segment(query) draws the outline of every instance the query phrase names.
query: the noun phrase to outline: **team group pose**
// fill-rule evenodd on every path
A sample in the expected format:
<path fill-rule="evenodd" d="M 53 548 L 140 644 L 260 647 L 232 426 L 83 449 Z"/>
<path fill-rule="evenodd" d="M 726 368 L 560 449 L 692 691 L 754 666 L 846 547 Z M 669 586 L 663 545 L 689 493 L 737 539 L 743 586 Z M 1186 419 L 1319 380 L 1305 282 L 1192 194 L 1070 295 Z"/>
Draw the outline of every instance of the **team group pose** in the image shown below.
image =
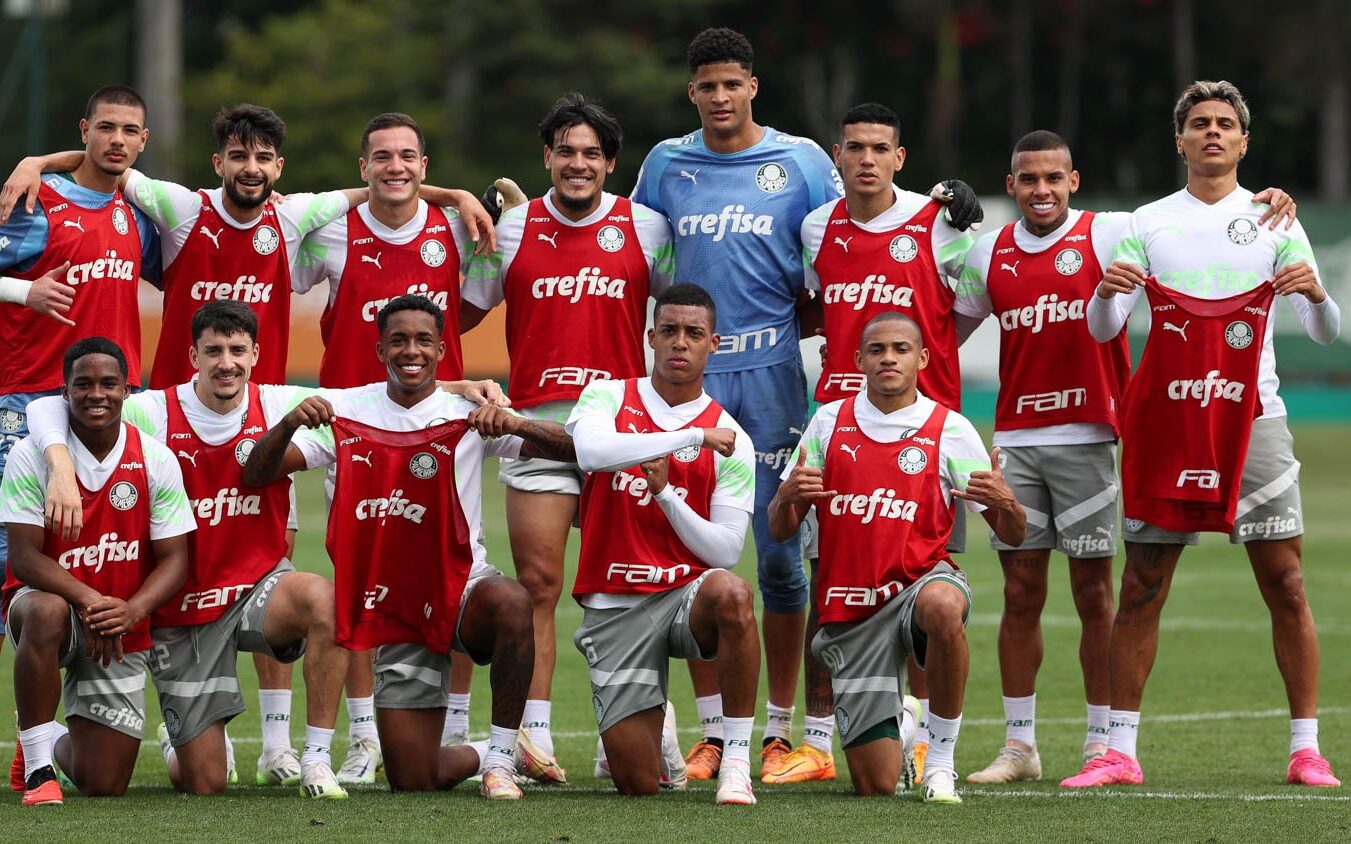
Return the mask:
<path fill-rule="evenodd" d="M 596 771 L 622 795 L 645 796 L 713 779 L 718 805 L 754 805 L 752 747 L 763 643 L 768 689 L 758 775 L 765 785 L 834 779 L 837 731 L 855 794 L 887 797 L 917 786 L 925 804 L 961 804 L 956 753 L 971 659 L 999 660 L 1006 743 L 969 784 L 1040 779 L 1036 687 L 1051 551 L 1068 557 L 1087 712 L 1081 772 L 1065 771 L 1065 789 L 1144 783 L 1136 739 L 1162 611 L 1184 548 L 1211 530 L 1244 547 L 1266 607 L 1291 713 L 1287 783 L 1340 786 L 1318 743 L 1319 638 L 1304 594 L 1299 473 L 1276 374 L 1273 310 L 1286 299 L 1313 341 L 1332 344 L 1341 322 L 1287 193 L 1244 191 L 1236 175 L 1249 141 L 1250 108 L 1229 82 L 1193 82 L 1172 115 L 1187 186 L 1131 213 L 1072 209 L 1081 178 L 1060 135 L 1038 129 L 1014 144 L 1005 186 L 1021 218 L 975 239 L 982 212 L 971 186 L 952 178 L 921 194 L 895 184 L 907 157 L 896 112 L 872 102 L 845 111 L 831 150 L 754 121 L 753 47 L 742 34 L 718 27 L 690 42 L 688 95 L 701 127 L 648 153 L 629 198 L 605 189 L 623 145 L 619 120 L 582 94 L 562 95 L 537 126 L 550 190 L 530 201 L 503 178 L 484 196 L 427 185 L 426 138 L 413 116 L 387 111 L 361 130 L 357 188 L 279 196 L 286 124 L 264 106 L 225 107 L 213 122 L 220 187 L 195 191 L 133 169 L 150 136 L 145 101 L 121 84 L 95 91 L 78 126 L 84 149 L 24 159 L 0 191 L 0 553 L 5 572 L 0 634 L 13 640 L 18 737 L 10 785 L 27 807 L 126 793 L 144 732 L 147 672 L 160 700 L 159 744 L 174 788 L 217 795 L 238 779 L 227 724 L 246 709 L 235 664 L 240 650 L 254 654 L 263 742 L 254 780 L 333 800 L 384 770 L 391 790 L 439 791 L 473 779 L 488 800 L 521 800 L 524 782 L 567 786 L 551 729 L 557 638 L 567 632 L 586 661 L 598 736 Z M 965 630 L 973 599 L 961 566 L 967 509 L 984 518 L 1005 582 L 997 654 L 970 653 Z M 962 413 L 958 348 L 988 316 L 999 322 L 999 390 L 991 450 Z M 296 570 L 294 472 L 324 468 L 331 577 Z M 327 282 L 318 388 L 286 385 L 291 297 Z M 504 304 L 510 397 L 493 382 L 465 381 L 460 338 Z M 486 551 L 481 473 L 487 456 L 499 457 L 514 577 Z M 701 737 L 683 754 L 668 690 L 671 657 L 689 662 Z M 164 293 L 163 331 L 143 368 L 137 286 L 145 278 Z M 474 665 L 489 666 L 491 725 L 486 740 L 469 740 L 469 688 Z M 292 665 L 303 664 L 306 726 L 299 753 L 290 739 Z M 812 417 L 799 339 L 825 337 Z M 1134 373 L 1125 323 L 1139 300 L 1149 329 Z M 346 689 L 348 755 L 335 770 L 330 751 Z M 804 742 L 791 744 L 800 663 L 806 670 Z M 759 595 L 733 569 L 753 533 Z M 583 610 L 576 630 L 559 629 L 557 606 L 567 588 Z M 567 584 L 564 553 L 573 527 L 581 528 L 577 575 Z M 1117 595 L 1111 569 L 1120 535 L 1127 551 Z"/>

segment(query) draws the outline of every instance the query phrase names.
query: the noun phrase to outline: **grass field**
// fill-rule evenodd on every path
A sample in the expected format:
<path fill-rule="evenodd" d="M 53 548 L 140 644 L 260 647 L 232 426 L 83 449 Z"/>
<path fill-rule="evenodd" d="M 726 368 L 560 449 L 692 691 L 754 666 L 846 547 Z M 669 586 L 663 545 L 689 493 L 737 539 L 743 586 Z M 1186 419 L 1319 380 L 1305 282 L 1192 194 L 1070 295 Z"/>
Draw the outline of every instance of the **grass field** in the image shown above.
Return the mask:
<path fill-rule="evenodd" d="M 841 753 L 839 782 L 758 789 L 759 806 L 746 810 L 717 808 L 708 783 L 643 801 L 622 799 L 591 776 L 595 734 L 584 661 L 570 644 L 581 610 L 567 598 L 559 609 L 560 644 L 553 720 L 558 753 L 574 784 L 563 789 L 532 789 L 518 805 L 487 804 L 472 788 L 437 795 L 390 795 L 385 789 L 355 790 L 348 802 L 315 804 L 286 789 L 240 786 L 219 798 L 189 798 L 172 794 L 154 741 L 144 744 L 129 798 L 95 801 L 72 796 L 62 810 L 20 811 L 15 796 L 0 798 L 0 831 L 5 839 L 139 840 L 249 840 L 312 837 L 571 842 L 618 841 L 769 840 L 871 841 L 915 836 L 943 840 L 1171 841 L 1346 840 L 1351 836 L 1351 791 L 1296 789 L 1283 784 L 1288 736 L 1286 702 L 1273 661 L 1267 617 L 1244 557 L 1217 536 L 1185 554 L 1165 615 L 1160 656 L 1147 692 L 1140 744 L 1145 787 L 1065 794 L 1055 783 L 1078 768 L 1084 713 L 1077 659 L 1077 627 L 1063 564 L 1054 570 L 1045 620 L 1046 658 L 1039 682 L 1039 742 L 1046 778 L 1042 783 L 966 789 L 962 807 L 926 806 L 909 797 L 866 801 L 849 797 Z M 1308 530 L 1305 548 L 1307 590 L 1322 634 L 1321 747 L 1343 778 L 1351 774 L 1351 525 L 1347 507 L 1351 457 L 1346 427 L 1308 426 L 1296 429 Z M 987 763 L 1003 738 L 995 646 L 1002 591 L 994 555 L 978 541 L 963 561 L 976 599 L 970 629 L 972 668 L 957 763 L 962 775 Z M 302 531 L 297 563 L 304 568 L 326 572 L 319 477 L 312 474 L 301 483 Z M 490 470 L 485 490 L 491 560 L 510 570 L 500 490 Z M 250 782 L 260 734 L 256 712 L 248 712 L 231 724 L 243 778 Z M 672 687 L 687 745 L 697 733 L 688 676 L 676 667 Z M 476 675 L 472 720 L 475 733 L 486 734 L 489 697 L 486 671 Z M 12 657 L 8 647 L 0 658 L 0 712 L 12 712 Z M 241 677 L 251 709 L 257 705 L 251 664 L 241 658 Z M 12 720 L 0 717 L 0 751 L 9 754 L 14 737 Z M 301 737 L 303 694 L 297 694 L 292 737 Z M 345 715 L 333 751 L 338 762 L 345 748 Z M 152 737 L 159 718 L 152 696 L 146 731 Z M 739 568 L 744 576 L 754 576 L 749 550 Z"/>

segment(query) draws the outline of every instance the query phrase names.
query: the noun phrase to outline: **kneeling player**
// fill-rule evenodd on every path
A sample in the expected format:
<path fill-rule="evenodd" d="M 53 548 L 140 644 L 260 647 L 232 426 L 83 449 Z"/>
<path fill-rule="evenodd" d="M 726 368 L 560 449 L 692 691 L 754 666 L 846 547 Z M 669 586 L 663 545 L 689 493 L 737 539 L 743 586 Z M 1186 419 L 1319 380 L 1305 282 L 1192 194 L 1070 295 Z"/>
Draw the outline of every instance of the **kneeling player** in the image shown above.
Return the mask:
<path fill-rule="evenodd" d="M 727 571 L 739 559 L 754 503 L 754 446 L 732 417 L 703 391 L 704 365 L 718 344 L 713 300 L 701 287 L 681 283 L 658 296 L 648 340 L 655 353 L 651 378 L 593 382 L 581 395 L 567 425 L 576 442 L 579 467 L 591 472 L 581 498 L 582 544 L 574 596 L 586 609 L 574 642 L 587 658 L 597 719 L 613 780 L 622 795 L 649 795 L 657 792 L 664 765 L 662 735 L 669 657 L 715 661 L 725 712 L 725 750 L 716 797 L 718 804 L 753 804 L 749 752 L 759 668 L 759 645 L 749 584 Z M 679 774 L 670 785 L 682 787 Z"/>
<path fill-rule="evenodd" d="M 0 491 L 0 520 L 8 524 L 11 566 L 4 590 L 9 629 L 16 645 L 14 682 L 21 741 L 26 753 L 24 805 L 61 805 L 63 797 L 52 763 L 54 753 L 84 795 L 99 796 L 123 795 L 134 768 L 144 720 L 144 671 L 151 642 L 149 616 L 185 582 L 188 564 L 187 533 L 195 528 L 178 465 L 167 449 L 122 422 L 120 411 L 128 392 L 126 356 L 113 342 L 97 336 L 76 342 L 64 355 L 63 369 L 85 542 L 45 529 L 45 489 L 50 475 L 33 438 L 22 439 L 11 451 Z M 60 669 L 65 667 L 64 698 L 69 734 L 55 720 L 55 708 L 62 697 Z"/>
<path fill-rule="evenodd" d="M 986 454 L 977 432 L 965 418 L 917 392 L 916 375 L 929 361 L 917 323 L 900 313 L 887 311 L 865 325 L 855 363 L 866 377 L 866 392 L 822 406 L 810 422 L 770 509 L 771 527 L 779 536 L 791 536 L 814 505 L 819 523 L 820 567 L 815 601 L 822 626 L 811 649 L 831 670 L 836 718 L 855 790 L 860 795 L 892 795 L 900 781 L 914 735 L 902 715 L 918 718 L 918 704 L 900 698 L 908 654 L 926 671 L 931 698 L 923 798 L 925 802 L 960 803 L 955 787 L 954 749 L 960 725 L 969 654 L 964 629 L 971 601 L 965 575 L 951 562 L 946 548 L 953 523 L 954 498 L 964 499 L 972 512 L 981 512 L 1000 540 L 1017 547 L 1026 535 L 1025 515 L 997 468 Z"/>
<path fill-rule="evenodd" d="M 354 651 L 375 648 L 376 714 L 387 776 L 394 790 L 446 789 L 482 771 L 482 794 L 492 799 L 519 799 L 513 754 L 533 665 L 532 603 L 525 589 L 487 564 L 481 524 L 481 469 L 485 455 L 572 460 L 571 442 L 558 424 L 519 418 L 497 407 L 479 407 L 437 389 L 436 369 L 446 352 L 443 311 L 426 297 L 405 294 L 390 301 L 377 315 L 379 357 L 388 374 L 387 382 L 332 392 L 332 402 L 317 396 L 305 400 L 260 439 L 245 468 L 244 483 L 264 484 L 301 469 L 337 465 L 327 544 L 335 567 L 338 643 Z M 491 737 L 485 746 L 440 747 L 453 649 L 467 654 L 480 664 L 491 663 L 493 702 Z"/>

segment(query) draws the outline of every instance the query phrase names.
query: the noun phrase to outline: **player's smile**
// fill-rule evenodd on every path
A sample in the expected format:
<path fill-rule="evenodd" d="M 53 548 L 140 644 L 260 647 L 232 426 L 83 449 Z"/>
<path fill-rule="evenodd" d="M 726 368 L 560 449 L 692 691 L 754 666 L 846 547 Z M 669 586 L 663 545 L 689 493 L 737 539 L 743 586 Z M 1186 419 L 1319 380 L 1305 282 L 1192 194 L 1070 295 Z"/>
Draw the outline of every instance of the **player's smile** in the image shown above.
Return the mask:
<path fill-rule="evenodd" d="M 123 400 L 127 392 L 126 382 L 115 359 L 107 354 L 88 354 L 77 360 L 65 390 L 70 405 L 72 420 L 92 431 L 102 430 L 118 421 Z"/>
<path fill-rule="evenodd" d="M 404 125 L 372 132 L 368 139 L 369 154 L 359 162 L 362 177 L 371 189 L 372 199 L 392 205 L 397 205 L 414 200 L 425 175 L 426 161 L 416 131 Z"/>
<path fill-rule="evenodd" d="M 1064 222 L 1069 212 L 1069 198 L 1079 187 L 1079 173 L 1073 169 L 1069 151 L 1065 149 L 1018 152 L 1013 158 L 1013 171 L 1006 179 L 1006 191 L 1015 199 L 1028 230 L 1034 235 L 1043 236 L 1053 231 Z"/>

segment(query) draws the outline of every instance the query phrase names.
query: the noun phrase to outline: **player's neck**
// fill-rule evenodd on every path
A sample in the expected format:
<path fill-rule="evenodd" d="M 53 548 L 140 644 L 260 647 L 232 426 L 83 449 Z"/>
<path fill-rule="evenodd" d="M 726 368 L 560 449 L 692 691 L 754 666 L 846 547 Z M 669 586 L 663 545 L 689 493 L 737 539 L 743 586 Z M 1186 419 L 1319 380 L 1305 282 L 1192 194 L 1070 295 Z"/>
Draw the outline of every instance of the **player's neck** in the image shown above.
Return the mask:
<path fill-rule="evenodd" d="M 698 399 L 703 394 L 702 383 L 702 377 L 692 381 L 681 383 L 672 382 L 662 378 L 655 371 L 651 379 L 651 384 L 655 392 L 672 408 Z"/>
<path fill-rule="evenodd" d="M 415 390 L 406 390 L 393 383 L 387 383 L 387 397 L 395 404 L 406 409 L 414 407 L 435 393 L 438 388 L 437 382 L 433 380 L 428 384 Z"/>
<path fill-rule="evenodd" d="M 1188 175 L 1187 192 L 1206 204 L 1213 204 L 1223 199 L 1233 192 L 1238 186 L 1236 169 L 1223 174 L 1215 175 L 1205 174 L 1189 171 Z"/>
<path fill-rule="evenodd" d="M 570 222 L 577 223 L 582 221 L 594 214 L 600 206 L 603 195 L 601 191 L 597 191 L 592 200 L 585 207 L 577 208 L 570 207 L 562 202 L 557 192 L 551 189 L 550 205 L 555 212 Z"/>
<path fill-rule="evenodd" d="M 120 416 L 116 421 L 100 430 L 92 430 L 78 421 L 72 416 L 69 421 L 70 430 L 96 460 L 102 462 L 116 445 L 121 432 L 121 423 Z"/>
<path fill-rule="evenodd" d="M 1071 209 L 1066 208 L 1065 212 L 1055 220 L 1049 223 L 1042 225 L 1036 224 L 1024 216 L 1022 220 L 1024 227 L 1029 234 L 1039 238 L 1043 238 L 1051 234 L 1060 228 L 1067 220 Z"/>
<path fill-rule="evenodd" d="M 193 385 L 193 392 L 201 403 L 206 408 L 219 415 L 225 415 L 237 409 L 242 405 L 247 389 L 247 384 L 232 396 L 224 399 L 217 397 L 212 393 L 207 385 L 207 380 L 199 374 Z"/>
<path fill-rule="evenodd" d="M 121 176 L 107 174 L 93 164 L 91 156 L 86 155 L 84 160 L 70 175 L 78 186 L 103 193 L 112 193 L 116 190 Z"/>
<path fill-rule="evenodd" d="M 246 224 L 251 223 L 261 217 L 264 211 L 264 204 L 259 204 L 249 207 L 241 206 L 232 200 L 228 192 L 223 190 L 221 196 L 221 203 L 223 211 L 231 218 L 237 222 Z"/>
<path fill-rule="evenodd" d="M 856 221 L 866 223 L 881 215 L 896 203 L 896 194 L 888 184 L 888 189 L 870 196 L 852 195 L 846 192 L 846 206 L 850 218 Z"/>
<path fill-rule="evenodd" d="M 867 392 L 868 401 L 878 410 L 886 415 L 913 405 L 917 399 L 917 389 L 912 385 L 909 389 L 897 394 L 883 395 L 869 388 Z"/>
<path fill-rule="evenodd" d="M 740 152 L 757 144 L 763 139 L 765 128 L 749 119 L 742 128 L 733 135 L 719 135 L 711 133 L 705 129 L 703 136 L 704 144 L 710 151 L 721 154 L 730 154 Z"/>
<path fill-rule="evenodd" d="M 407 201 L 394 204 L 389 204 L 379 201 L 373 195 L 368 202 L 369 211 L 374 218 L 389 229 L 396 230 L 402 227 L 416 216 L 418 208 L 418 200 L 416 196 Z"/>

